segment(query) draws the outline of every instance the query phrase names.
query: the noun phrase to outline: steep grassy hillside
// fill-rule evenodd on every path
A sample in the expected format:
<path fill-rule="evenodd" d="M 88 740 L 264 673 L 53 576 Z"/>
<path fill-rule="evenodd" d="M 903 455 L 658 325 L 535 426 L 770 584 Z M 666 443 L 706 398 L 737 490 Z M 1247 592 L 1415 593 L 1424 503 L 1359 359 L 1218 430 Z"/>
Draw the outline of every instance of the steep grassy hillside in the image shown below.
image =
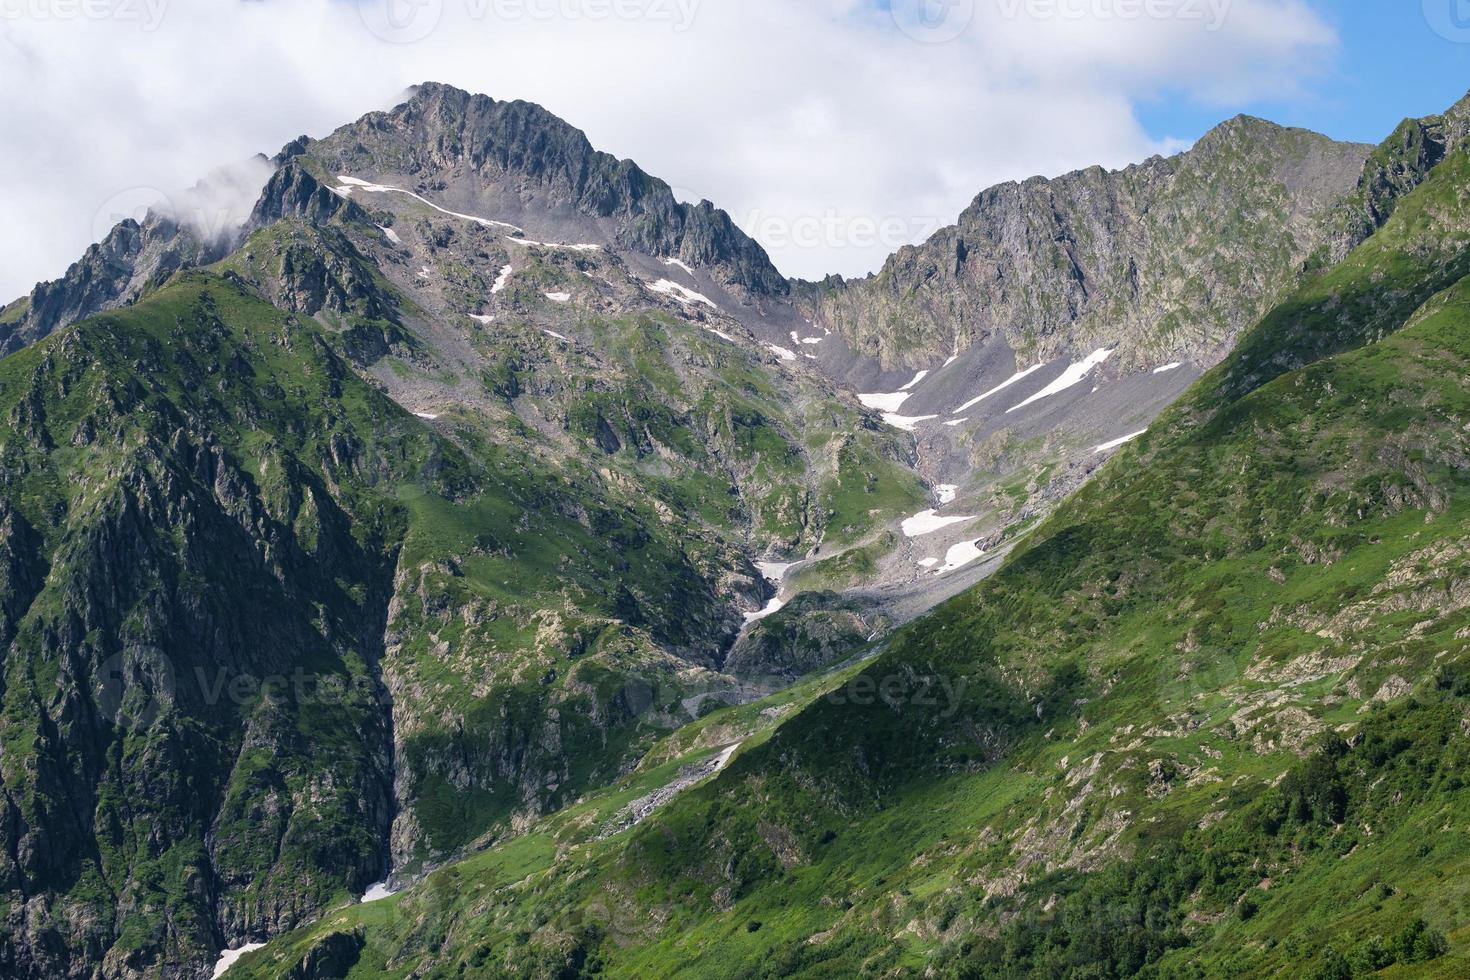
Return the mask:
<path fill-rule="evenodd" d="M 812 526 L 861 535 L 877 513 L 895 516 L 921 499 L 888 434 L 864 429 L 856 412 L 817 395 L 805 410 L 848 423 L 819 437 L 790 414 L 803 406 L 756 369 L 756 359 L 658 314 L 586 319 L 581 327 L 620 358 L 616 370 L 586 351 L 555 355 L 541 329 L 522 328 L 520 351 L 503 335 L 493 354 L 508 366 L 498 383 L 547 392 L 569 431 L 549 437 L 516 422 L 514 410 L 460 413 L 438 425 L 410 414 L 361 376 L 364 336 L 414 359 L 426 348 L 407 328 L 409 305 L 359 263 L 327 261 L 298 287 L 358 279 L 332 314 L 313 318 L 267 305 L 229 264 L 219 273 L 189 273 L 131 309 L 86 322 L 0 362 L 5 677 L 0 718 L 5 936 L 0 961 L 13 975 L 70 975 L 99 962 L 114 974 L 207 960 L 216 948 L 287 929 L 382 878 L 559 807 L 616 778 L 662 735 L 693 717 L 683 700 L 733 683 L 718 671 L 744 608 L 758 608 L 767 588 L 749 562 L 749 540 L 799 542 Z M 315 238 L 261 231 L 245 248 L 261 254 L 280 246 L 298 262 L 349 255 L 328 229 Z M 833 456 L 832 469 L 803 462 L 807 454 Z M 556 364 L 556 388 L 535 368 Z"/>

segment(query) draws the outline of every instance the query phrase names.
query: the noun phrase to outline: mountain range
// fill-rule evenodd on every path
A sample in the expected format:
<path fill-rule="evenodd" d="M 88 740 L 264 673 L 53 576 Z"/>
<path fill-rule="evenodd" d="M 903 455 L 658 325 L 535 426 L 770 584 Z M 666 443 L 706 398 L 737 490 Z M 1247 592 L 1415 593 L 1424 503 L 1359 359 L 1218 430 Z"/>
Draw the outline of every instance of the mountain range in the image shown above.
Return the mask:
<path fill-rule="evenodd" d="M 541 108 L 425 83 L 394 107 L 251 163 L 264 183 L 239 227 L 207 229 L 184 209 L 123 222 L 65 273 L 0 311 L 0 974 L 30 978 L 277 977 L 624 976 L 1463 976 L 1470 970 L 1466 759 L 1470 729 L 1467 558 L 1470 99 L 1367 147 L 1240 116 L 1175 157 L 989 188 L 950 226 L 861 280 L 793 281 L 715 204 L 694 203 Z"/>

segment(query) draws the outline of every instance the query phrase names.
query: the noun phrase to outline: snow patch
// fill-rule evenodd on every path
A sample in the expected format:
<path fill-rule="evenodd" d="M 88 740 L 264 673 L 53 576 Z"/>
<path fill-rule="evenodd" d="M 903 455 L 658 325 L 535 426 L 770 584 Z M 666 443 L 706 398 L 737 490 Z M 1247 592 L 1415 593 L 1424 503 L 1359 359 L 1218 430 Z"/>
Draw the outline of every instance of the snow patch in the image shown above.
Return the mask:
<path fill-rule="evenodd" d="M 387 880 L 370 886 L 360 901 L 360 904 L 368 904 L 389 898 L 397 894 L 399 890 L 391 888 Z"/>
<path fill-rule="evenodd" d="M 766 607 L 758 612 L 745 614 L 744 620 L 747 625 L 778 613 L 786 604 L 779 596 L 770 600 Z"/>
<path fill-rule="evenodd" d="M 953 502 L 957 497 L 959 487 L 956 485 L 939 485 L 935 487 L 938 501 L 942 505 L 946 505 Z"/>
<path fill-rule="evenodd" d="M 547 299 L 559 303 L 568 303 L 571 299 L 571 294 L 566 292 L 548 292 L 544 294 Z"/>
<path fill-rule="evenodd" d="M 664 258 L 663 264 L 670 267 L 678 268 L 691 276 L 694 276 L 694 270 L 685 263 L 675 258 Z"/>
<path fill-rule="evenodd" d="M 433 421 L 437 421 L 441 416 L 437 414 L 423 413 L 414 413 L 416 417 L 424 420 Z"/>
<path fill-rule="evenodd" d="M 552 330 L 547 329 L 542 331 L 547 335 L 563 342 L 570 342 L 568 337 L 565 336 Z"/>
<path fill-rule="evenodd" d="M 1100 445 L 1093 450 L 1094 454 L 1106 452 L 1118 448 L 1135 440 L 1144 435 L 1148 430 L 1146 429 Z"/>
<path fill-rule="evenodd" d="M 985 552 L 978 547 L 978 542 L 962 542 L 951 547 L 948 551 L 944 565 L 935 572 L 936 577 L 961 569 L 985 556 Z"/>
<path fill-rule="evenodd" d="M 952 414 L 958 415 L 979 404 L 1019 382 L 1042 368 L 1045 364 L 1039 364 L 1028 369 L 1019 371 L 1010 378 L 1001 384 L 955 409 Z"/>
<path fill-rule="evenodd" d="M 944 425 L 951 428 L 960 426 L 968 422 L 969 418 L 961 418 L 954 420 L 946 421 Z"/>
<path fill-rule="evenodd" d="M 1176 362 L 1158 368 L 1153 371 L 1153 375 L 1161 375 L 1178 369 L 1184 366 L 1182 363 Z"/>
<path fill-rule="evenodd" d="M 390 242 L 396 245 L 401 245 L 402 243 L 400 238 L 392 228 L 384 226 L 378 226 Z"/>
<path fill-rule="evenodd" d="M 859 394 L 858 397 L 861 403 L 867 408 L 886 413 L 896 413 L 911 396 L 910 393 L 895 392 L 884 394 Z"/>
<path fill-rule="evenodd" d="M 936 510 L 931 509 L 904 520 L 901 526 L 904 535 L 909 538 L 915 538 L 928 535 L 951 526 L 975 520 L 975 516 L 940 517 Z"/>
<path fill-rule="evenodd" d="M 774 353 L 778 355 L 783 361 L 793 361 L 797 360 L 797 354 L 789 349 L 772 344 L 765 345 Z"/>
<path fill-rule="evenodd" d="M 920 370 L 913 379 L 897 391 L 890 393 L 866 393 L 858 395 L 859 400 L 865 407 L 885 413 L 885 421 L 891 426 L 913 432 L 913 426 L 918 422 L 931 420 L 938 416 L 904 417 L 897 414 L 903 405 L 912 395 L 914 390 L 929 374 L 929 370 Z"/>
<path fill-rule="evenodd" d="M 777 595 L 759 612 L 745 614 L 744 620 L 748 624 L 766 618 L 781 610 L 787 603 L 780 597 L 780 586 L 789 571 L 802 562 L 781 563 L 758 561 L 754 565 L 764 578 L 776 584 L 778 588 Z"/>
<path fill-rule="evenodd" d="M 723 749 L 716 758 L 716 766 L 715 771 L 718 772 L 727 767 L 733 756 L 743 743 L 737 743 Z"/>
<path fill-rule="evenodd" d="M 928 569 L 934 568 L 936 566 L 940 564 L 939 559 L 933 558 L 927 558 L 918 561 L 917 563 L 921 568 Z"/>
<path fill-rule="evenodd" d="M 884 422 L 890 426 L 908 432 L 915 432 L 920 423 L 938 419 L 938 415 L 930 415 L 915 417 L 908 417 L 886 412 L 883 417 Z"/>
<path fill-rule="evenodd" d="M 503 291 L 506 287 L 511 276 L 514 272 L 514 268 L 512 264 L 508 264 L 501 269 L 495 282 L 492 284 L 490 292 L 493 294 L 497 294 Z"/>
<path fill-rule="evenodd" d="M 757 561 L 754 565 L 764 578 L 775 583 L 781 583 L 789 571 L 801 563 L 797 562 L 785 563 L 765 562 Z"/>
<path fill-rule="evenodd" d="M 237 949 L 222 951 L 213 971 L 211 980 L 218 980 L 239 959 L 247 953 L 261 949 L 266 944 L 260 943 L 248 943 Z"/>
<path fill-rule="evenodd" d="M 470 319 L 474 320 L 484 325 L 488 325 L 494 321 L 494 315 L 474 314 L 469 315 Z"/>
<path fill-rule="evenodd" d="M 686 287 L 666 279 L 661 279 L 647 287 L 652 291 L 659 294 L 666 295 L 687 306 L 701 303 L 718 310 L 717 304 L 706 296 Z"/>
<path fill-rule="evenodd" d="M 507 237 L 507 242 L 528 247 L 538 247 L 555 250 L 565 250 L 582 252 L 601 251 L 602 245 L 587 243 L 549 243 L 515 237 Z"/>
<path fill-rule="evenodd" d="M 1062 375 L 1045 388 L 1020 404 L 1008 410 L 1007 414 L 1013 413 L 1051 396 L 1066 390 L 1080 383 L 1098 366 L 1107 360 L 1114 351 L 1109 349 L 1099 349 L 1083 360 L 1070 365 Z"/>

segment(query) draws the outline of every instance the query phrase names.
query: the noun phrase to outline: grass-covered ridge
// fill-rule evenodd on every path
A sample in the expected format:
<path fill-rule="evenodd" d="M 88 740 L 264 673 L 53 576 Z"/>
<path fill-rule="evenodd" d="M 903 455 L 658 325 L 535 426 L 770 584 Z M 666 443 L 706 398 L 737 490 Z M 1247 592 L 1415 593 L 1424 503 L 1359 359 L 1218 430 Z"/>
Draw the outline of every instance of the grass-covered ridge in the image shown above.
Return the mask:
<path fill-rule="evenodd" d="M 19 322 L 25 315 L 29 308 L 30 301 L 28 297 L 21 297 L 0 310 L 0 326 Z"/>

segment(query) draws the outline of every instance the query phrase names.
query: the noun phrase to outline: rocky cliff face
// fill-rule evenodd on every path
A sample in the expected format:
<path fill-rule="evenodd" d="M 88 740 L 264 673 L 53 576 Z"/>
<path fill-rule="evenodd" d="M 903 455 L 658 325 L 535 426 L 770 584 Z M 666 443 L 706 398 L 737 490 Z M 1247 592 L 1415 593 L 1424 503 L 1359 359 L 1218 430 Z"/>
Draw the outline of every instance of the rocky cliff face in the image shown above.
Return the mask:
<path fill-rule="evenodd" d="M 920 246 L 900 250 L 876 276 L 859 282 L 830 281 L 809 294 L 818 322 L 842 334 L 859 351 L 892 366 L 920 366 L 1001 335 L 1031 363 L 1083 349 L 1124 345 L 1120 360 L 1219 360 L 1239 331 L 1259 317 L 1327 238 L 1334 211 L 1356 186 L 1370 149 L 1242 116 L 1215 129 L 1187 153 L 1109 173 L 1098 167 L 1050 180 L 1040 178 L 993 187 L 981 194 L 956 223 Z"/>
<path fill-rule="evenodd" d="M 305 157 L 325 173 L 375 177 L 404 176 L 462 210 L 496 214 L 512 222 L 529 213 L 557 225 L 603 235 L 607 244 L 716 270 L 725 283 L 761 295 L 785 295 L 789 287 L 759 245 L 737 228 L 727 214 L 707 202 L 694 205 L 677 202 L 668 184 L 643 172 L 635 163 L 594 150 L 583 133 L 538 106 L 523 102 L 500 102 L 439 84 L 424 84 L 405 103 L 388 113 L 376 113 L 305 149 Z"/>
<path fill-rule="evenodd" d="M 216 950 L 289 931 L 393 871 L 408 875 L 563 806 L 635 764 L 655 738 L 690 716 L 682 702 L 701 685 L 730 687 L 720 668 L 747 612 L 769 598 L 750 558 L 895 520 L 921 499 L 902 439 L 867 424 L 819 375 L 791 371 L 732 321 L 649 291 L 617 255 L 519 243 L 407 197 L 373 200 L 371 212 L 288 159 L 264 192 L 247 241 L 210 271 L 186 270 L 127 308 L 85 320 L 0 362 L 0 576 L 7 588 L 0 616 L 6 672 L 1 695 L 0 972 L 23 977 L 199 977 Z"/>
<path fill-rule="evenodd" d="M 0 322 L 0 355 L 17 350 L 87 316 L 133 303 L 144 293 L 159 286 L 180 269 L 211 261 L 225 253 L 200 241 L 195 234 L 168 217 L 150 212 L 141 224 L 129 218 L 111 231 L 105 240 L 89 248 L 61 279 L 39 285 L 33 290 L 23 311 L 11 323 Z"/>
<path fill-rule="evenodd" d="M 393 566 L 391 527 L 341 493 L 344 486 L 370 487 L 404 445 L 380 425 L 371 434 L 330 408 L 304 433 L 303 398 L 330 400 L 355 386 L 341 361 L 234 286 L 213 291 L 185 283 L 144 314 L 97 324 L 0 362 L 6 416 L 0 443 L 6 504 L 3 717 L 0 875 L 4 924 L 0 970 L 10 976 L 198 976 L 198 964 L 215 948 L 287 929 L 380 877 L 387 863 L 384 841 L 393 814 L 391 736 L 378 667 Z M 273 346 L 305 371 L 270 372 L 259 355 Z M 261 437 L 247 448 L 236 439 L 242 430 Z"/>
<path fill-rule="evenodd" d="M 1339 209 L 1320 264 L 1331 265 L 1341 261 L 1355 247 L 1389 220 L 1400 199 L 1422 183 L 1433 169 L 1470 137 L 1470 96 L 1440 115 L 1406 120 L 1369 156 L 1357 187 Z"/>
<path fill-rule="evenodd" d="M 240 228 L 268 175 L 285 160 L 284 154 L 272 162 L 261 156 L 216 170 L 193 187 L 149 210 L 140 222 L 129 217 L 118 224 L 59 279 L 36 286 L 29 297 L 0 312 L 0 356 L 15 351 L 87 316 L 131 305 L 160 286 L 180 270 L 208 264 L 226 256 L 240 240 Z"/>

